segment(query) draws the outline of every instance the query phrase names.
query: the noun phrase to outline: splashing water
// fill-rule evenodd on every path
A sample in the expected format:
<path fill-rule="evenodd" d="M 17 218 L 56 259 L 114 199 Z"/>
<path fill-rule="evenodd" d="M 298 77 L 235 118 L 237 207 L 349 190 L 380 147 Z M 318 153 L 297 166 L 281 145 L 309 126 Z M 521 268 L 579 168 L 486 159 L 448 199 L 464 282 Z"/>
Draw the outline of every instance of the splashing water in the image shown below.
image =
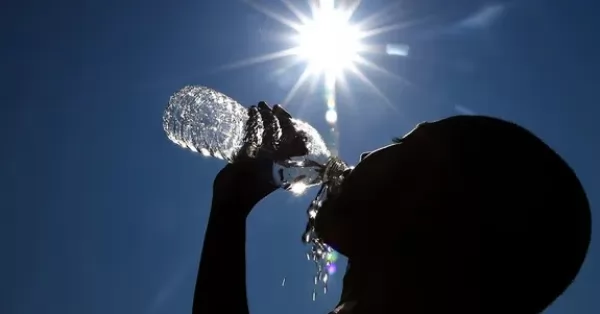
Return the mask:
<path fill-rule="evenodd" d="M 334 274 L 336 270 L 335 262 L 337 259 L 337 253 L 320 239 L 315 230 L 315 220 L 319 210 L 329 195 L 337 193 L 344 178 L 342 173 L 349 168 L 343 161 L 336 157 L 332 157 L 325 166 L 323 179 L 323 183 L 315 198 L 310 204 L 307 210 L 308 221 L 306 229 L 302 237 L 302 241 L 310 247 L 306 255 L 307 259 L 315 264 L 316 269 L 316 273 L 313 279 L 315 286 L 322 285 L 324 293 L 327 293 L 327 287 L 330 276 Z M 316 288 L 312 296 L 313 302 L 316 297 Z"/>

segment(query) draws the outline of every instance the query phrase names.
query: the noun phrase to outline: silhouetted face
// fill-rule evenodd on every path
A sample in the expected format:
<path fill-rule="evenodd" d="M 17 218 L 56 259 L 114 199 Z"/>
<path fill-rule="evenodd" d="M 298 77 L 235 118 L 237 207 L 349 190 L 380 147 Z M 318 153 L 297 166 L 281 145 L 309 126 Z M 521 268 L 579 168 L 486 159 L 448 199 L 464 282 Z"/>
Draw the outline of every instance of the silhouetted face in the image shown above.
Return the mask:
<path fill-rule="evenodd" d="M 417 204 L 422 205 L 427 201 L 422 198 L 433 185 L 427 179 L 435 168 L 436 161 L 435 153 L 428 148 L 423 136 L 428 124 L 420 124 L 403 138 L 402 143 L 394 144 L 361 154 L 360 161 L 344 181 L 339 194 L 330 198 L 325 202 L 316 219 L 316 226 L 319 236 L 338 251 L 347 256 L 351 256 L 361 248 L 373 247 L 376 241 L 384 246 L 381 240 L 389 241 L 399 236 L 398 228 L 409 228 L 416 223 L 414 214 Z"/>
<path fill-rule="evenodd" d="M 364 313 L 377 312 L 429 312 L 423 300 L 433 297 L 441 304 L 461 303 L 465 298 L 479 299 L 475 292 L 448 283 L 459 281 L 467 285 L 475 280 L 468 267 L 477 262 L 469 252 L 478 252 L 476 238 L 470 236 L 478 231 L 468 229 L 477 225 L 465 222 L 458 232 L 448 226 L 457 226 L 453 222 L 458 220 L 467 221 L 450 210 L 439 210 L 445 207 L 439 203 L 449 202 L 447 191 L 452 182 L 446 170 L 448 163 L 443 161 L 442 149 L 431 136 L 431 124 L 421 124 L 404 136 L 400 143 L 389 145 L 361 155 L 361 160 L 343 182 L 339 194 L 327 200 L 316 217 L 316 230 L 319 236 L 336 250 L 349 258 L 351 266 L 344 279 L 342 302 L 359 298 Z M 411 299 L 401 307 L 389 300 Z M 466 307 L 454 305 L 450 308 L 461 308 L 463 313 L 469 312 Z M 462 291 L 460 299 L 453 291 Z"/>
<path fill-rule="evenodd" d="M 360 283 L 348 283 L 351 287 L 369 286 L 362 294 L 375 301 L 379 291 L 397 291 L 391 270 L 396 271 L 396 282 L 403 282 L 405 297 L 415 301 L 422 297 L 423 305 L 433 305 L 432 297 L 448 309 L 449 303 L 458 302 L 457 309 L 469 305 L 486 313 L 516 310 L 521 313 L 538 313 L 566 289 L 581 267 L 589 245 L 591 222 L 589 204 L 581 184 L 572 170 L 552 149 L 528 131 L 512 123 L 493 118 L 478 116 L 457 116 L 430 123 L 421 124 L 403 138 L 401 143 L 387 146 L 363 155 L 360 162 L 345 178 L 339 193 L 327 199 L 316 218 L 316 231 L 323 240 L 358 265 L 357 277 Z M 382 282 L 371 283 L 378 277 Z"/>

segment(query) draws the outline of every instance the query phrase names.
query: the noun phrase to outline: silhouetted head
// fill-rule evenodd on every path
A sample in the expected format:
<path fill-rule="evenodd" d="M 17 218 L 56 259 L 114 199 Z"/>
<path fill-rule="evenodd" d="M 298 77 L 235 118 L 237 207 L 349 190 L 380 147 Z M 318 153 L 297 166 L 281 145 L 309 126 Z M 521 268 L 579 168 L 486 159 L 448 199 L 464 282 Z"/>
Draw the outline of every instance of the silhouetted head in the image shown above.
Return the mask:
<path fill-rule="evenodd" d="M 317 215 L 316 226 L 319 236 L 335 249 L 350 258 L 341 302 L 358 301 L 354 313 L 393 313 L 397 312 L 412 313 L 456 312 L 467 313 L 538 313 L 555 300 L 574 279 L 584 260 L 590 240 L 591 219 L 589 205 L 583 189 L 573 170 L 550 148 L 530 132 L 515 124 L 494 118 L 478 116 L 456 116 L 431 123 L 422 123 L 396 143 L 363 155 L 360 162 L 343 182 L 340 193 L 327 201 Z"/>

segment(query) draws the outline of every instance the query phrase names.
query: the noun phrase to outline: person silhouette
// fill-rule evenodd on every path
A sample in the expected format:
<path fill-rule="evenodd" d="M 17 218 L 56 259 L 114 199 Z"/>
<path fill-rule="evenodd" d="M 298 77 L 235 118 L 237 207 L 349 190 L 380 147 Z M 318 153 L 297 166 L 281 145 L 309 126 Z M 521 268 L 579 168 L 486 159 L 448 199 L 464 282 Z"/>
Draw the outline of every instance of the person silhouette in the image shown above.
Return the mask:
<path fill-rule="evenodd" d="M 575 278 L 586 256 L 591 236 L 591 211 L 583 187 L 574 172 L 561 157 L 540 139 L 517 124 L 486 116 L 455 116 L 421 125 L 389 145 L 361 155 L 360 161 L 345 178 L 337 194 L 329 197 L 318 212 L 315 223 L 316 232 L 322 240 L 349 259 L 339 303 L 331 314 L 391 313 L 515 313 L 532 314 L 541 312 L 566 290 Z M 194 294 L 193 313 L 249 313 L 246 294 L 245 255 L 246 218 L 257 203 L 278 188 L 271 180 L 272 161 L 261 157 L 241 159 L 224 167 L 214 180 L 212 204 Z M 227 280 L 222 280 L 223 273 L 227 273 Z"/>

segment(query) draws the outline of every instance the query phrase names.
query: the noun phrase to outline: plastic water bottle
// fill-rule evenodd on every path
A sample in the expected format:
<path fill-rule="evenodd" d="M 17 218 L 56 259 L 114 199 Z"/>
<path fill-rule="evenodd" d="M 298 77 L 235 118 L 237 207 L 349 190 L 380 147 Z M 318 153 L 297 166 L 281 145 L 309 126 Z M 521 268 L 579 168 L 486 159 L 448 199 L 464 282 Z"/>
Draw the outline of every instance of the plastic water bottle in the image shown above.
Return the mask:
<path fill-rule="evenodd" d="M 325 169 L 331 158 L 331 154 L 319 133 L 307 123 L 296 119 L 278 119 L 276 114 L 267 114 L 261 106 L 247 109 L 231 98 L 208 87 L 191 85 L 183 88 L 171 96 L 163 117 L 163 127 L 169 139 L 180 146 L 206 156 L 211 156 L 231 162 L 241 153 L 253 157 L 260 155 L 274 157 L 273 177 L 275 182 L 284 188 L 300 194 L 308 187 L 322 183 Z M 276 158 L 279 149 L 290 138 L 284 138 L 283 134 L 301 135 L 306 149 L 304 155 L 283 160 Z M 273 111 L 282 110 L 276 107 Z"/>

